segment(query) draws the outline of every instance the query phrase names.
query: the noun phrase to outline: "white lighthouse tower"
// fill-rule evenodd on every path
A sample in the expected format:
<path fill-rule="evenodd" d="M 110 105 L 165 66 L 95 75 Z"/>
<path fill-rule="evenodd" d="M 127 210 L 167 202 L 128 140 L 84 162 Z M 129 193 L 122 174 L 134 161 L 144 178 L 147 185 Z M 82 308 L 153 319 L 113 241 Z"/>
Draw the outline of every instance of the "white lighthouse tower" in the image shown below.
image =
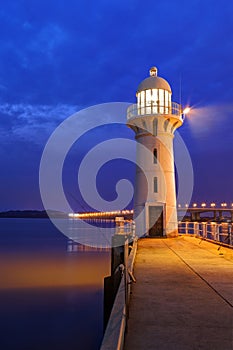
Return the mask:
<path fill-rule="evenodd" d="M 138 235 L 146 234 L 151 237 L 158 236 L 175 236 L 178 234 L 177 221 L 176 196 L 174 162 L 173 145 L 174 131 L 183 124 L 181 105 L 171 101 L 172 93 L 170 85 L 165 79 L 157 76 L 157 68 L 153 66 L 150 70 L 150 76 L 140 83 L 137 90 L 137 104 L 130 106 L 127 111 L 127 125 L 134 130 L 137 143 L 137 162 L 138 166 L 136 172 L 134 206 L 134 216 L 136 220 L 136 230 Z M 140 222 L 137 221 L 140 216 Z"/>

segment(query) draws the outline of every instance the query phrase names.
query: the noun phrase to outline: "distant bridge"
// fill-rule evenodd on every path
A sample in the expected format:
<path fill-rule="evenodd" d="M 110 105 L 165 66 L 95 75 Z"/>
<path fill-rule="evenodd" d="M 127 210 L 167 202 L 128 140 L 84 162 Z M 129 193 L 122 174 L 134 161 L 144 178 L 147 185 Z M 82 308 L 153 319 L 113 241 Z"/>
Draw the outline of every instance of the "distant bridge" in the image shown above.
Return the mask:
<path fill-rule="evenodd" d="M 185 207 L 179 207 L 177 208 L 178 212 L 178 217 L 182 215 L 179 214 L 185 213 L 185 214 L 184 218 L 189 220 L 192 221 L 201 221 L 205 218 L 206 220 L 207 216 L 203 217 L 203 214 L 210 214 L 210 216 L 208 216 L 208 219 L 212 219 L 214 221 L 223 221 L 228 219 L 229 220 L 233 221 L 233 207 L 229 208 L 225 207 L 215 208 L 217 207 L 193 207 L 189 208 Z M 228 214 L 229 215 L 224 215 L 224 214 Z"/>
<path fill-rule="evenodd" d="M 133 220 L 133 215 L 134 211 L 132 210 L 118 210 L 118 211 L 98 212 L 88 212 L 74 213 L 70 213 L 69 216 L 71 218 L 76 218 L 84 220 L 104 220 L 109 219 L 113 220 L 117 217 L 124 217 L 125 220 Z"/>
<path fill-rule="evenodd" d="M 201 221 L 207 218 L 207 216 L 203 217 L 203 214 L 209 214 L 208 219 L 213 221 L 217 221 L 221 222 L 222 221 L 229 220 L 233 223 L 233 206 L 229 207 L 225 206 L 217 207 L 210 206 L 210 207 L 203 206 L 199 207 L 193 206 L 195 207 L 184 207 L 178 206 L 177 210 L 179 219 L 181 216 L 190 221 Z M 113 220 L 117 217 L 124 217 L 125 220 L 133 220 L 133 216 L 134 210 L 118 210 L 120 211 L 98 212 L 93 212 L 71 213 L 69 215 L 70 218 L 76 218 L 84 220 L 104 220 L 109 219 Z"/>

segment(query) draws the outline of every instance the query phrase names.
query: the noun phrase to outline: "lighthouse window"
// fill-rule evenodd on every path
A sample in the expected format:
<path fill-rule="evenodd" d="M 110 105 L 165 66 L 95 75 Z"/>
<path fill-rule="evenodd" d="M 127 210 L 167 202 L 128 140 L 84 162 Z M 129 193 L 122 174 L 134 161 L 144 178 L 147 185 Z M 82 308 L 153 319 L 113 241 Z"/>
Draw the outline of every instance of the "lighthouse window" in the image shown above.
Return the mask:
<path fill-rule="evenodd" d="M 156 136 L 157 136 L 158 121 L 159 120 L 155 119 L 153 121 L 153 135 Z"/>
<path fill-rule="evenodd" d="M 166 119 L 168 120 L 165 120 L 164 125 L 164 130 L 166 133 L 168 126 L 168 125 L 170 121 L 170 119 Z"/>
<path fill-rule="evenodd" d="M 152 102 L 152 112 L 153 114 L 157 114 L 158 112 L 158 89 L 152 89 L 152 96 L 151 94 L 152 98 L 151 96 Z"/>
<path fill-rule="evenodd" d="M 144 121 L 142 121 L 143 129 L 146 130 L 147 130 L 146 122 Z"/>
<path fill-rule="evenodd" d="M 153 105 L 157 104 L 158 98 L 158 90 L 156 89 L 152 89 L 152 96 L 151 94 L 152 98 L 151 96 L 152 102 Z"/>
<path fill-rule="evenodd" d="M 147 106 L 151 106 L 151 90 L 149 89 L 147 90 L 146 91 L 146 104 Z"/>
<path fill-rule="evenodd" d="M 150 114 L 152 113 L 151 108 L 151 104 L 152 102 L 151 97 L 152 99 L 151 93 L 151 89 L 147 89 L 149 90 L 146 90 L 146 114 Z"/>
<path fill-rule="evenodd" d="M 169 110 L 168 112 L 169 100 L 169 95 L 168 91 L 165 91 L 165 105 L 166 109 L 165 107 L 165 113 L 168 114 Z"/>
<path fill-rule="evenodd" d="M 159 113 L 164 113 L 164 90 L 160 89 L 159 90 L 159 102 L 160 108 Z"/>
<path fill-rule="evenodd" d="M 154 164 L 157 164 L 157 151 L 156 147 L 153 151 L 153 160 Z"/>
<path fill-rule="evenodd" d="M 138 111 L 139 115 L 144 114 L 145 112 L 145 107 L 144 109 L 145 103 L 145 91 L 141 91 L 138 95 L 138 107 L 139 107 Z"/>
<path fill-rule="evenodd" d="M 137 94 L 137 104 L 139 108 L 141 105 L 141 94 L 139 94 L 141 93 Z"/>
<path fill-rule="evenodd" d="M 141 107 L 144 107 L 145 103 L 145 92 L 143 91 L 141 91 L 140 96 L 141 97 L 140 100 Z"/>
<path fill-rule="evenodd" d="M 154 177 L 154 193 L 157 193 L 158 191 L 158 178 L 156 177 Z"/>
<path fill-rule="evenodd" d="M 171 129 L 171 133 L 173 133 L 173 130 L 174 132 L 176 125 L 179 123 L 177 122 L 175 123 L 174 123 Z"/>

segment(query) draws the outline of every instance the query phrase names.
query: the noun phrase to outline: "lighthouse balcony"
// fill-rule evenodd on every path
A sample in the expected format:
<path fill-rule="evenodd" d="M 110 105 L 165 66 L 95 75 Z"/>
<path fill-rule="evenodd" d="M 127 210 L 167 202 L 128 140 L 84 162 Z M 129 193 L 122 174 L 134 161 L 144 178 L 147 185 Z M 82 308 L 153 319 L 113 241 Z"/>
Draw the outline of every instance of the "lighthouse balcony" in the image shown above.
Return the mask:
<path fill-rule="evenodd" d="M 170 106 L 164 106 L 157 104 L 149 104 L 145 106 L 137 105 L 139 104 L 134 104 L 128 107 L 127 112 L 127 120 L 133 119 L 139 117 L 149 115 L 147 116 L 158 115 L 166 115 L 171 116 L 182 121 L 183 121 L 183 118 L 181 105 L 175 102 L 172 102 Z"/>

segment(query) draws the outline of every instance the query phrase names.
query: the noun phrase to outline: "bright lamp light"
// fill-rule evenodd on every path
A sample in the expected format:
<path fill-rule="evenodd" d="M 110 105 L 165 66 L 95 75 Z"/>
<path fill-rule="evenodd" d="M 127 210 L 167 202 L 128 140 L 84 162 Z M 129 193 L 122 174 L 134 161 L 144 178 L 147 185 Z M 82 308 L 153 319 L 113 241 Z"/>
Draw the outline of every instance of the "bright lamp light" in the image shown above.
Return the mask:
<path fill-rule="evenodd" d="M 188 114 L 190 111 L 190 107 L 186 107 L 183 111 L 183 114 Z"/>

